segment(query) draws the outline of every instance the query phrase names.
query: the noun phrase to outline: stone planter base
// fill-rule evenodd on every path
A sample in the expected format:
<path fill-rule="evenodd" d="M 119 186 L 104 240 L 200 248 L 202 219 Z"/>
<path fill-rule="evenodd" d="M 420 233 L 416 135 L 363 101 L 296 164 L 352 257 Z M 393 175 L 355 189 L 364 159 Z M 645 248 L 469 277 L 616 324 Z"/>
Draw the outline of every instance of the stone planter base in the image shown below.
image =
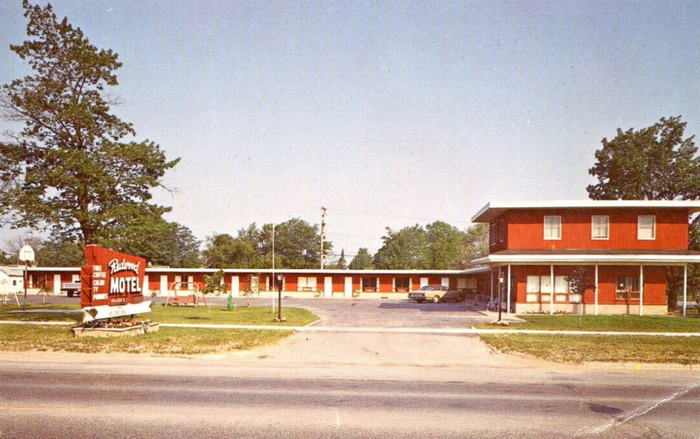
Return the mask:
<path fill-rule="evenodd" d="M 74 327 L 70 329 L 76 337 L 116 337 L 141 335 L 152 332 L 158 332 L 159 328 L 159 323 L 146 323 L 148 324 L 137 325 L 129 327 L 117 328 L 101 328 L 79 327 Z"/>

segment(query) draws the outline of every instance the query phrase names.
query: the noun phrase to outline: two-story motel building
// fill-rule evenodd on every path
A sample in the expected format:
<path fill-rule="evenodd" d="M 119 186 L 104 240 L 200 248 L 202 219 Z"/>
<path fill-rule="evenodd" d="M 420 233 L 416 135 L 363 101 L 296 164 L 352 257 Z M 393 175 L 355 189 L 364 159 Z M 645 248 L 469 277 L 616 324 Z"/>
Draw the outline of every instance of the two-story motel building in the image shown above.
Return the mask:
<path fill-rule="evenodd" d="M 443 285 L 468 292 L 470 298 L 501 297 L 507 312 L 568 312 L 592 314 L 667 314 L 667 272 L 670 267 L 679 267 L 683 274 L 683 299 L 687 294 L 687 263 L 700 263 L 700 252 L 688 250 L 689 217 L 700 210 L 700 201 L 581 201 L 509 202 L 490 202 L 472 217 L 474 223 L 489 223 L 489 254 L 475 260 L 476 268 L 459 270 L 224 269 L 225 290 L 236 296 L 247 290 L 256 290 L 262 297 L 274 294 L 273 275 L 284 274 L 283 292 L 288 297 L 404 299 L 407 291 L 426 285 Z M 213 273 L 217 269 L 148 267 L 143 291 L 146 295 L 161 296 L 190 293 L 204 283 L 204 277 Z M 37 292 L 40 287 L 59 294 L 63 283 L 80 281 L 79 267 L 32 267 L 29 272 L 29 288 Z M 590 275 L 590 285 L 581 296 L 570 291 L 568 277 L 576 267 L 585 267 Z"/>
<path fill-rule="evenodd" d="M 489 254 L 472 262 L 491 266 L 491 284 L 502 293 L 509 311 L 518 313 L 535 312 L 580 312 L 590 314 L 667 314 L 667 272 L 670 267 L 679 267 L 683 277 L 682 303 L 685 308 L 687 293 L 687 264 L 700 262 L 700 252 L 688 250 L 689 217 L 700 210 L 700 201 L 603 201 L 583 200 L 579 201 L 514 202 L 490 202 L 472 217 L 472 222 L 489 224 Z M 581 296 L 570 291 L 568 277 L 576 267 L 585 267 L 590 276 L 590 285 Z"/>

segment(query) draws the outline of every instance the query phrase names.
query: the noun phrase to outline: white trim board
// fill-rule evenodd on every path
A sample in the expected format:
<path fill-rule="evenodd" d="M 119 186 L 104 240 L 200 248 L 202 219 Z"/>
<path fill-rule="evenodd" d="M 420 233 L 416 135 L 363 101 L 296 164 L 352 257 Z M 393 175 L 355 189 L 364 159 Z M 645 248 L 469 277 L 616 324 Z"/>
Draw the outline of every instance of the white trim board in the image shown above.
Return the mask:
<path fill-rule="evenodd" d="M 547 200 L 543 201 L 493 201 L 488 203 L 477 212 L 471 219 L 472 222 L 488 222 L 501 214 L 507 210 L 516 209 L 573 209 L 606 208 L 687 208 L 692 213 L 700 211 L 700 200 Z"/>
<path fill-rule="evenodd" d="M 635 264 L 682 265 L 688 263 L 700 263 L 700 255 L 661 255 L 653 254 L 631 255 L 627 254 L 623 255 L 575 254 L 577 255 L 491 255 L 473 260 L 472 263 L 483 264 L 504 264 L 508 263 L 527 264 L 602 264 L 606 263 L 615 264 Z"/>

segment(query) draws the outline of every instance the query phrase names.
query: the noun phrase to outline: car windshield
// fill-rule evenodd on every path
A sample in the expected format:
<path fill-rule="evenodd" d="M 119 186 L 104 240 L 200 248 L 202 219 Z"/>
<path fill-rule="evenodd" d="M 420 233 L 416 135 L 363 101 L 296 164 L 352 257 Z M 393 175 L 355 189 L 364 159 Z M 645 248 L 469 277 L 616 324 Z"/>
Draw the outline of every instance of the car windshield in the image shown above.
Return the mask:
<path fill-rule="evenodd" d="M 421 287 L 420 290 L 425 291 L 433 291 L 438 289 L 438 288 L 434 286 L 426 285 Z"/>

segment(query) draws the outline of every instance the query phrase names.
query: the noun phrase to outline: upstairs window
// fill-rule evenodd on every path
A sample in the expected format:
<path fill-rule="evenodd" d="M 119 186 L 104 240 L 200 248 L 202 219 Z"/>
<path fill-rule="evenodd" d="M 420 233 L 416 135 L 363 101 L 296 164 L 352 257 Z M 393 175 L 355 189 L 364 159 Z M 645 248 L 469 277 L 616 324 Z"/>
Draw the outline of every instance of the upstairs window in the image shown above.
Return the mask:
<path fill-rule="evenodd" d="M 498 242 L 501 243 L 505 241 L 505 229 L 506 229 L 504 220 L 499 220 L 498 225 Z"/>
<path fill-rule="evenodd" d="M 638 215 L 638 240 L 655 240 L 655 215 Z"/>
<path fill-rule="evenodd" d="M 494 223 L 490 223 L 489 232 L 489 239 L 490 245 L 495 245 L 496 243 L 496 224 Z"/>
<path fill-rule="evenodd" d="M 561 240 L 561 216 L 544 216 L 544 240 Z"/>
<path fill-rule="evenodd" d="M 602 215 L 593 215 L 591 221 L 591 236 L 593 240 L 609 240 L 609 217 Z"/>

